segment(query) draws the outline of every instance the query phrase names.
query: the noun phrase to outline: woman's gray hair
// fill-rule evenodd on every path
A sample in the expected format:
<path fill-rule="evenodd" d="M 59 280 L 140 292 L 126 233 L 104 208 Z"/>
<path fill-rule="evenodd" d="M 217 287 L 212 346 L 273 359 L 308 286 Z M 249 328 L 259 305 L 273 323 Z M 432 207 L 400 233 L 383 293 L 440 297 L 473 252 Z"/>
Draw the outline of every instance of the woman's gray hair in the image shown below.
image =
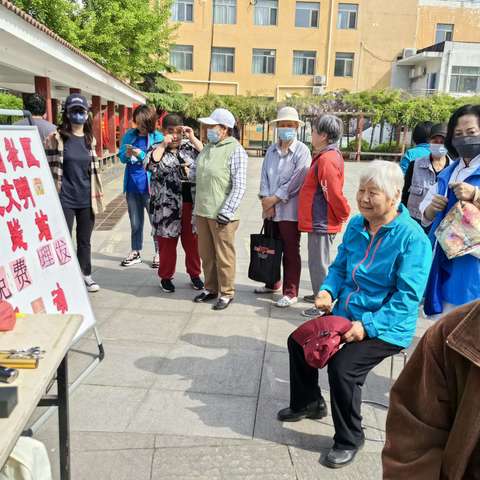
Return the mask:
<path fill-rule="evenodd" d="M 330 144 L 337 143 L 341 138 L 343 134 L 343 121 L 338 117 L 334 115 L 330 114 L 324 114 L 320 116 L 315 118 L 312 124 L 312 126 L 318 134 L 325 133 L 327 134 L 328 143 Z"/>
<path fill-rule="evenodd" d="M 404 184 L 404 176 L 402 171 L 398 164 L 391 161 L 377 160 L 373 160 L 366 165 L 362 171 L 359 182 L 360 186 L 370 182 L 374 183 L 379 189 L 383 191 L 388 198 L 397 200 L 396 205 L 398 206 L 401 201 L 401 195 Z"/>

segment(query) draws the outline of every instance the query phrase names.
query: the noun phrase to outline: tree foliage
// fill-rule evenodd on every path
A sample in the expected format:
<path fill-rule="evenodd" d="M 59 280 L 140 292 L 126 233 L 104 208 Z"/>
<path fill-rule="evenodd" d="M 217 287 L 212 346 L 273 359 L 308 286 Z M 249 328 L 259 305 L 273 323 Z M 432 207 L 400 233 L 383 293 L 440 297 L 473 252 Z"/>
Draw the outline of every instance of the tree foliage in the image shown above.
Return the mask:
<path fill-rule="evenodd" d="M 163 71 L 167 67 L 170 37 L 174 29 L 169 23 L 172 0 L 57 0 L 14 0 L 14 3 L 59 35 L 71 43 L 114 74 L 126 80 L 133 82 L 141 81 L 145 73 Z"/>

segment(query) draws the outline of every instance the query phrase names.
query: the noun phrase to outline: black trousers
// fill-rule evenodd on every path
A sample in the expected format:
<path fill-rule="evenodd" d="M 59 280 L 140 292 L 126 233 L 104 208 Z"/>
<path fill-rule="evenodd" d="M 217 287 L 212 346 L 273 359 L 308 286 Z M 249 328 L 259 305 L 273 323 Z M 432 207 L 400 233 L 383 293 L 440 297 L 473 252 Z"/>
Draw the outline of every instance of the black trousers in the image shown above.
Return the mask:
<path fill-rule="evenodd" d="M 334 442 L 336 448 L 348 450 L 356 448 L 365 440 L 361 424 L 361 389 L 369 372 L 385 358 L 400 352 L 402 348 L 382 341 L 378 339 L 367 339 L 363 341 L 346 344 L 330 359 L 328 366 L 328 373 L 332 414 L 335 430 Z M 318 369 L 311 367 L 306 363 L 302 347 L 289 336 L 288 347 L 290 358 L 290 408 L 297 410 L 303 409 L 310 403 L 322 397 L 318 382 Z"/>
<path fill-rule="evenodd" d="M 90 275 L 92 270 L 91 263 L 91 236 L 93 231 L 95 220 L 95 216 L 91 207 L 75 209 L 66 207 L 62 205 L 63 210 L 70 234 L 72 234 L 74 221 L 76 221 L 76 233 L 77 255 L 78 260 L 81 270 L 84 275 Z"/>

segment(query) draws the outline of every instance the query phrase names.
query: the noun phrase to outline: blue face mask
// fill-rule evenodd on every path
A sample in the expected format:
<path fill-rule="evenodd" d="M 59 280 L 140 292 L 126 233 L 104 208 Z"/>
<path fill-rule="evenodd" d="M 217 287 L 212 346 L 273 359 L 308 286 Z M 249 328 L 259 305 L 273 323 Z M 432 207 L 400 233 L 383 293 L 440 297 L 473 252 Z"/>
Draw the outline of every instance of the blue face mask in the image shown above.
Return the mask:
<path fill-rule="evenodd" d="M 210 143 L 214 143 L 215 144 L 219 142 L 220 140 L 220 133 L 215 129 L 207 129 L 207 138 Z"/>
<path fill-rule="evenodd" d="M 445 156 L 448 152 L 447 148 L 442 144 L 430 144 L 430 147 L 431 153 L 433 157 L 438 158 Z"/>
<path fill-rule="evenodd" d="M 280 140 L 289 142 L 295 139 L 297 133 L 295 128 L 285 127 L 279 127 L 278 129 L 277 127 L 278 136 Z"/>
<path fill-rule="evenodd" d="M 88 113 L 86 112 L 81 112 L 83 113 L 77 112 L 71 112 L 67 115 L 71 123 L 74 124 L 78 125 L 82 125 L 86 123 L 88 119 Z"/>

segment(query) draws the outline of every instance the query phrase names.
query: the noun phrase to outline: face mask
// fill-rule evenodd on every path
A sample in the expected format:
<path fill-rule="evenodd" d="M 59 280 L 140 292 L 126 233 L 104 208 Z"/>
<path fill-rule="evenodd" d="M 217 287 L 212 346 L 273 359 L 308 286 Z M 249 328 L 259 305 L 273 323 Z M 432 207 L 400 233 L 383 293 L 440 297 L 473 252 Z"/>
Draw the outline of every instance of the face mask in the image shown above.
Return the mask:
<path fill-rule="evenodd" d="M 277 130 L 279 139 L 283 141 L 291 141 L 295 139 L 296 137 L 296 130 L 295 128 L 285 127 L 278 127 Z"/>
<path fill-rule="evenodd" d="M 86 112 L 81 113 L 79 112 L 71 112 L 67 115 L 71 123 L 74 124 L 78 125 L 82 125 L 86 123 L 88 119 L 88 113 Z"/>
<path fill-rule="evenodd" d="M 431 153 L 433 157 L 438 158 L 445 156 L 448 152 L 447 148 L 442 144 L 430 144 L 430 147 Z"/>
<path fill-rule="evenodd" d="M 473 159 L 475 157 L 480 154 L 480 134 L 475 136 L 457 137 L 452 140 L 452 144 L 458 153 L 460 157 L 469 159 Z"/>
<path fill-rule="evenodd" d="M 220 133 L 215 129 L 207 129 L 207 138 L 210 143 L 214 143 L 215 144 L 219 142 L 220 140 Z"/>

